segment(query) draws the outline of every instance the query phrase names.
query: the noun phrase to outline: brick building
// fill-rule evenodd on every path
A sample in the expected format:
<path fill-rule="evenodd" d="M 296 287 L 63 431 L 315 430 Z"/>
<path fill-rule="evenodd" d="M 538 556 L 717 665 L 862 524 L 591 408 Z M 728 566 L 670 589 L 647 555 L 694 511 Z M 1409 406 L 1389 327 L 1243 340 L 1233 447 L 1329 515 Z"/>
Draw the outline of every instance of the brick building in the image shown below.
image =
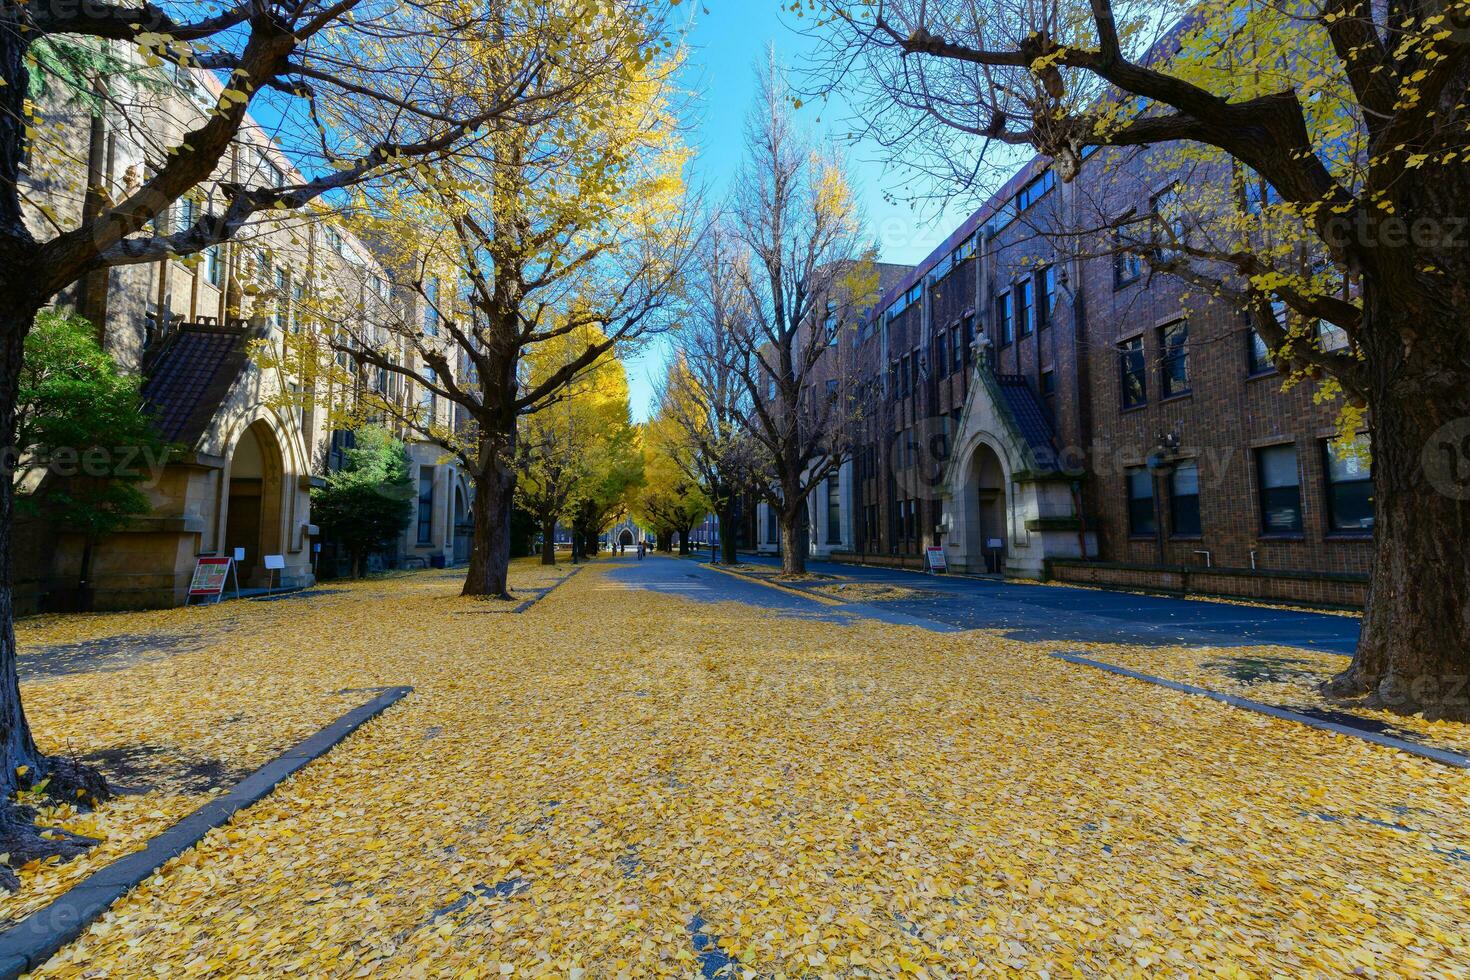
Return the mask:
<path fill-rule="evenodd" d="M 1128 212 L 1180 224 L 1175 233 L 1190 233 L 1172 204 L 1188 188 L 1159 151 L 1103 149 L 1089 157 L 1075 182 L 1058 182 L 1042 158 L 1031 161 L 919 265 L 889 281 L 874 316 L 847 329 L 831 356 L 836 370 L 855 372 L 864 396 L 864 430 L 831 495 L 812 495 L 812 554 L 860 561 L 920 565 L 927 546 L 942 546 L 952 568 L 1130 587 L 1360 605 L 1365 598 L 1373 522 L 1365 435 L 1353 449 L 1336 442 L 1336 403 L 1317 404 L 1311 382 L 1287 389 L 1242 312 L 1098 240 Z M 1346 342 L 1332 325 L 1316 325 L 1314 334 L 1324 346 Z M 1230 185 L 1233 174 L 1190 172 L 1188 189 L 1202 179 Z"/>

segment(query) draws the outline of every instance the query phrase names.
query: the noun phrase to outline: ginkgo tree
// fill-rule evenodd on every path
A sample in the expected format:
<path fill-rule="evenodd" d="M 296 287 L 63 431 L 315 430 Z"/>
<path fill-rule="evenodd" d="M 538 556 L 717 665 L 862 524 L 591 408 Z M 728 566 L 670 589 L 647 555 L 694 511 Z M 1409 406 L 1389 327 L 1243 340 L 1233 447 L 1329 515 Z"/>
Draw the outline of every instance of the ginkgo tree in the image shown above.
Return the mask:
<path fill-rule="evenodd" d="M 13 446 L 18 381 L 26 338 L 39 310 L 71 285 L 116 268 L 198 253 L 232 237 L 259 214 L 299 208 L 417 163 L 471 152 L 491 123 L 535 118 L 540 106 L 568 82 L 550 78 L 544 66 L 562 59 L 580 13 L 512 0 L 489 0 L 472 10 L 456 0 L 429 0 L 406 5 L 379 0 L 245 0 L 221 4 L 46 0 L 0 0 L 0 443 Z M 113 186 L 74 188 L 82 206 L 67 214 L 32 197 L 36 182 L 73 162 L 75 141 L 48 116 L 44 86 L 68 81 L 45 75 L 61 66 L 79 73 L 74 80 L 124 118 L 145 162 Z M 21 707 L 12 620 L 11 533 L 14 501 L 11 480 L 0 480 L 0 800 L 44 779 L 52 794 L 101 796 L 106 785 L 91 771 L 38 750 Z M 295 144 L 301 179 L 264 171 L 223 183 L 191 225 L 168 226 L 173 205 L 200 185 L 218 179 L 253 106 L 263 102 L 282 120 L 312 120 Z M 437 39 L 447 35 L 481 36 L 491 22 L 499 33 L 484 41 L 503 52 L 493 76 L 472 89 L 461 84 L 463 67 Z M 48 854 L 46 839 L 8 834 L 0 846 L 12 856 Z M 58 841 L 49 854 L 68 850 Z"/>
<path fill-rule="evenodd" d="M 556 565 L 555 534 L 559 522 L 570 520 L 574 507 L 599 485 L 606 463 L 618 455 L 618 447 L 629 438 L 631 428 L 626 373 L 613 351 L 608 351 L 584 372 L 570 381 L 556 398 L 521 419 L 518 443 L 516 494 L 522 508 L 534 517 L 542 532 L 542 564 Z M 539 385 L 588 347 L 606 340 L 595 327 L 590 326 L 528 351 L 528 385 Z"/>
<path fill-rule="evenodd" d="M 662 410 L 641 427 L 641 444 L 643 455 L 643 478 L 629 496 L 629 510 L 637 522 L 654 533 L 657 549 L 671 551 L 673 537 L 679 536 L 679 554 L 689 554 L 690 530 L 712 509 L 699 484 L 689 476 L 692 464 L 687 458 L 689 450 L 675 419 Z"/>
<path fill-rule="evenodd" d="M 565 71 L 577 79 L 552 117 L 527 123 L 508 119 L 488 127 L 485 154 L 423 164 L 399 185 L 361 199 L 357 223 L 364 238 L 374 241 L 402 287 L 416 295 L 435 325 L 387 306 L 373 322 L 324 317 L 318 324 L 317 354 L 347 358 L 362 371 L 383 372 L 454 406 L 460 424 L 446 429 L 408 413 L 401 421 L 458 456 L 473 484 L 473 541 L 463 594 L 507 598 L 511 511 L 516 489 L 521 419 L 548 408 L 608 356 L 631 350 L 669 327 L 695 237 L 683 174 L 687 157 L 674 116 L 680 54 L 666 4 L 597 5 L 567 24 L 569 56 L 543 72 L 550 85 Z M 471 50 L 464 84 L 498 77 L 499 48 L 489 45 Z M 528 357 L 546 345 L 555 345 L 557 366 L 543 373 L 532 372 Z M 389 399 L 381 411 L 399 411 Z"/>
<path fill-rule="evenodd" d="M 1376 502 L 1375 554 L 1368 604 L 1356 657 L 1327 690 L 1392 710 L 1470 720 L 1470 552 L 1461 546 L 1470 525 L 1470 153 L 1470 6 L 1466 1 L 1238 0 L 1198 5 L 1158 0 L 961 0 L 943 5 L 914 0 L 819 0 L 802 6 L 828 44 L 821 84 L 846 86 L 871 134 L 909 161 L 967 186 L 1016 160 L 1011 148 L 1036 149 L 1065 182 L 1095 172 L 1095 147 L 1154 148 L 1162 170 L 1191 173 L 1172 215 L 1117 215 L 1121 244 L 1165 271 L 1241 304 L 1281 368 L 1321 380 L 1367 414 Z"/>

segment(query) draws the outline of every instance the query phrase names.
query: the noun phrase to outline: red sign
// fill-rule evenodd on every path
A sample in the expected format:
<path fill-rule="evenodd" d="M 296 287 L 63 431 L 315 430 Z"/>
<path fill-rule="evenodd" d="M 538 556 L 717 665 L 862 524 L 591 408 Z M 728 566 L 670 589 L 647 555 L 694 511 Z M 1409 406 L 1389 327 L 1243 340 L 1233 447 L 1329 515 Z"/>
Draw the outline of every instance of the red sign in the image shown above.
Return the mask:
<path fill-rule="evenodd" d="M 196 561 L 196 565 L 189 589 L 189 596 L 219 596 L 224 591 L 233 559 L 229 557 L 199 557 Z"/>

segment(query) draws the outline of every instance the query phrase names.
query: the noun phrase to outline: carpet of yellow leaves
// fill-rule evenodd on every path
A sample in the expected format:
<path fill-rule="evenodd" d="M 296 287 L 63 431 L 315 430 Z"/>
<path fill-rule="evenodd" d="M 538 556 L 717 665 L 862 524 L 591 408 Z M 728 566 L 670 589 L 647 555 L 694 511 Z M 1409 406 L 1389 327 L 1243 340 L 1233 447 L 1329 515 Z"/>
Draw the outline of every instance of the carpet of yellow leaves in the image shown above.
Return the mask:
<path fill-rule="evenodd" d="M 1424 744 L 1470 754 L 1470 725 L 1446 721 L 1430 721 L 1362 707 L 1355 703 L 1325 698 L 1318 691 L 1320 685 L 1342 671 L 1349 660 L 1331 653 L 1273 646 L 1243 647 L 1157 647 L 1091 644 L 1086 646 L 1092 658 L 1162 678 L 1289 709 L 1341 712 L 1397 730 L 1389 734 L 1420 740 Z"/>
<path fill-rule="evenodd" d="M 699 976 L 693 921 L 739 960 L 739 975 L 848 977 L 1266 975 L 1457 976 L 1470 964 L 1469 774 L 1050 659 L 1049 648 L 978 633 L 939 633 L 866 621 L 843 625 L 605 586 L 606 567 L 593 566 L 520 616 L 470 616 L 445 575 L 370 584 L 348 596 L 235 608 L 238 625 L 221 647 L 75 682 L 76 710 L 32 686 L 41 731 L 91 747 L 104 740 L 153 739 L 242 712 L 304 730 L 343 706 L 316 704 L 341 688 L 411 683 L 416 692 L 140 887 L 43 969 L 42 976 Z M 241 765 L 257 757 L 225 735 L 207 749 Z"/>

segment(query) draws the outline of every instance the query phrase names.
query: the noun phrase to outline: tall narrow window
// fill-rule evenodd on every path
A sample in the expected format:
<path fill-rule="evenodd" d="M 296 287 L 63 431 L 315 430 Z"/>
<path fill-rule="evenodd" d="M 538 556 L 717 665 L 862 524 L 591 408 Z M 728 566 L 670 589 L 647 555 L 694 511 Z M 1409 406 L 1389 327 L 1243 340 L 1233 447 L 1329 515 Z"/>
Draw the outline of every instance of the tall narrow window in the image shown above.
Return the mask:
<path fill-rule="evenodd" d="M 836 346 L 839 342 L 839 336 L 837 308 L 837 302 L 829 299 L 826 304 L 824 327 L 827 337 L 829 346 Z"/>
<path fill-rule="evenodd" d="M 957 372 L 962 370 L 964 355 L 959 325 L 954 325 L 949 332 L 950 338 L 951 372 Z"/>
<path fill-rule="evenodd" d="M 417 523 L 417 541 L 419 545 L 428 545 L 432 543 L 433 516 L 433 499 L 434 467 L 421 465 L 419 477 Z"/>
<path fill-rule="evenodd" d="M 840 544 L 842 540 L 841 529 L 841 505 L 839 479 L 836 473 L 827 476 L 827 544 Z"/>
<path fill-rule="evenodd" d="M 1287 534 L 1301 532 L 1303 524 L 1296 445 L 1288 444 L 1265 448 L 1257 451 L 1257 464 L 1262 530 L 1268 534 Z"/>
<path fill-rule="evenodd" d="M 975 340 L 974 316 L 965 316 L 962 321 L 962 334 L 963 366 L 968 367 L 972 358 L 972 351 Z"/>
<path fill-rule="evenodd" d="M 1122 407 L 1127 410 L 1147 403 L 1146 366 L 1144 348 L 1142 337 L 1136 337 L 1119 344 L 1119 351 L 1122 397 Z"/>
<path fill-rule="evenodd" d="M 996 321 L 998 341 L 1002 347 L 1013 342 L 1014 338 L 1014 326 L 1012 318 L 1012 310 L 1009 292 L 998 295 L 996 299 Z"/>
<path fill-rule="evenodd" d="M 1201 535 L 1198 464 L 1193 461 L 1185 461 L 1176 466 L 1170 478 L 1170 503 L 1171 531 L 1174 536 L 1195 537 Z"/>
<path fill-rule="evenodd" d="M 1039 329 L 1050 326 L 1056 305 L 1057 289 L 1057 279 L 1055 266 L 1049 266 L 1037 273 L 1037 292 L 1038 300 L 1036 317 Z"/>
<path fill-rule="evenodd" d="M 1015 309 L 1015 318 L 1017 330 L 1020 337 L 1025 337 L 1030 335 L 1034 332 L 1032 283 L 1028 280 L 1021 280 L 1014 285 L 1013 290 Z"/>
<path fill-rule="evenodd" d="M 1189 329 L 1187 321 L 1179 321 L 1160 328 L 1160 345 L 1162 396 L 1166 398 L 1183 394 L 1190 390 L 1188 352 Z"/>
<path fill-rule="evenodd" d="M 1252 377 L 1274 372 L 1275 368 L 1268 345 L 1255 327 L 1251 325 L 1246 333 L 1248 371 Z"/>
<path fill-rule="evenodd" d="M 949 360 L 946 347 L 947 332 L 941 328 L 934 334 L 933 351 L 933 362 L 935 366 L 935 372 L 938 377 L 946 377 L 950 372 Z"/>
<path fill-rule="evenodd" d="M 1049 418 L 1055 423 L 1056 381 L 1055 370 L 1048 369 L 1043 371 L 1040 376 L 1040 390 Z"/>
<path fill-rule="evenodd" d="M 219 287 L 223 285 L 223 258 L 220 245 L 214 245 L 204 249 L 203 260 L 206 280 L 212 285 Z"/>
<path fill-rule="evenodd" d="M 1157 534 L 1157 524 L 1154 500 L 1153 476 L 1145 466 L 1129 467 L 1125 472 L 1128 497 L 1128 524 L 1129 534 L 1133 536 L 1152 536 Z"/>
<path fill-rule="evenodd" d="M 1113 276 L 1115 289 L 1120 288 L 1133 282 L 1141 276 L 1141 259 L 1136 253 L 1125 250 L 1119 234 L 1114 231 L 1113 238 Z"/>
<path fill-rule="evenodd" d="M 1368 532 L 1374 528 L 1374 497 L 1367 436 L 1359 436 L 1352 440 L 1329 440 L 1324 442 L 1326 488 L 1330 530 L 1338 532 Z"/>

